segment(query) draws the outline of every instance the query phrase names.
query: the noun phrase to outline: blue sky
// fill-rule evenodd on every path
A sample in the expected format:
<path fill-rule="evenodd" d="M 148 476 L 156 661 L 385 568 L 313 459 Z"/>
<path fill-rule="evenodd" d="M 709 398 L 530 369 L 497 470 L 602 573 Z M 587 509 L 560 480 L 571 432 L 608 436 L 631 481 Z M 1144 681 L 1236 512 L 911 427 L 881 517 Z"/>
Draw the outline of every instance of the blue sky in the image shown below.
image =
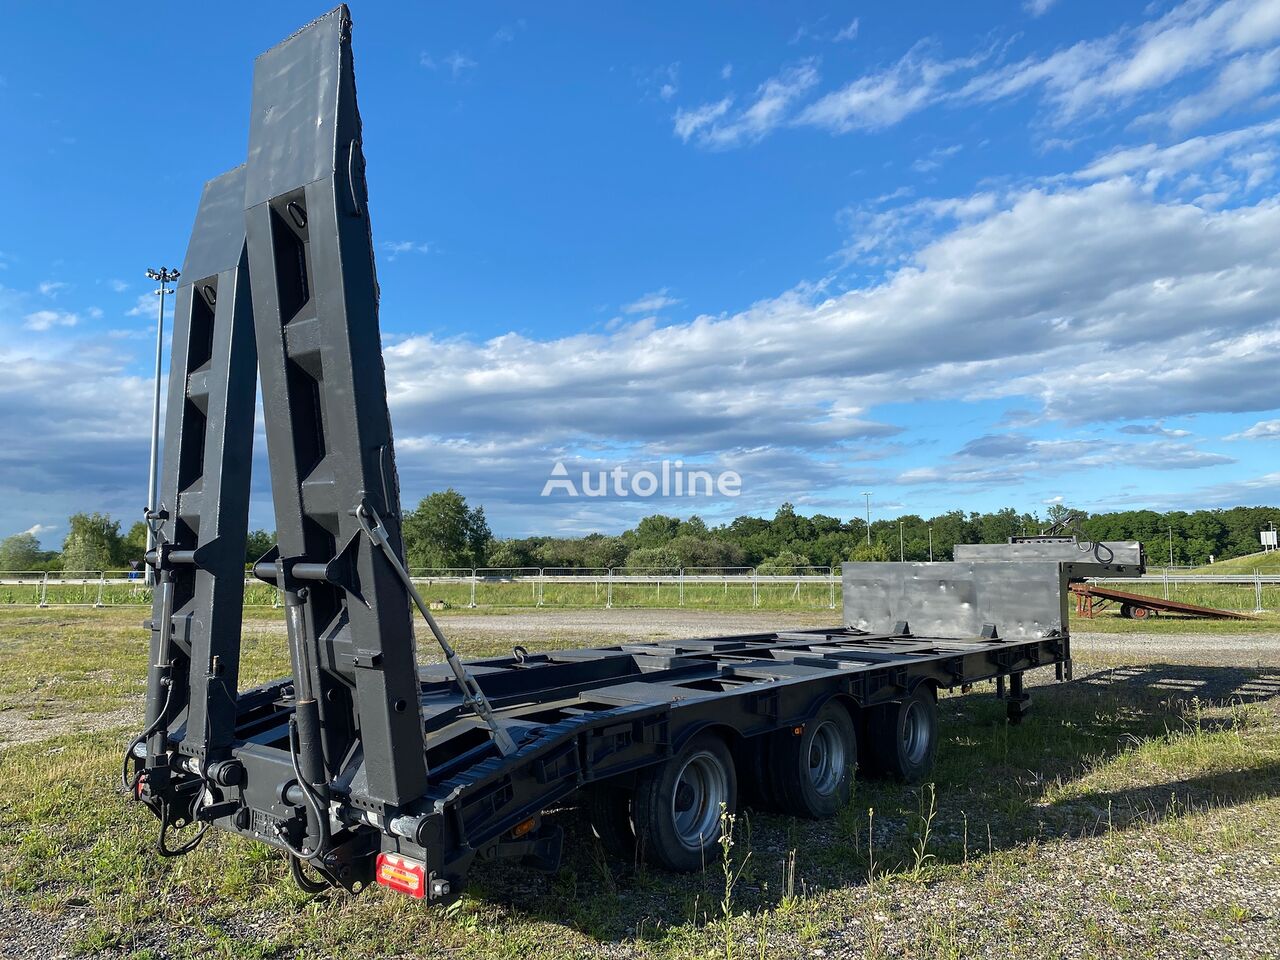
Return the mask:
<path fill-rule="evenodd" d="M 867 489 L 881 514 L 998 507 L 1177 508 L 1280 502 L 1280 215 L 1275 174 L 1280 111 L 1280 0 L 1130 4 L 1014 0 L 1004 4 L 420 4 L 355 3 L 355 52 L 379 264 L 389 389 L 406 500 L 451 484 L 485 507 L 499 534 L 617 530 L 656 509 L 717 520 L 793 502 L 802 510 L 858 515 Z M 128 18 L 102 6 L 10 6 L 0 92 L 6 210 L 0 225 L 0 535 L 31 529 L 56 546 L 74 509 L 104 509 L 132 521 L 145 490 L 153 305 L 145 267 L 180 262 L 202 182 L 243 160 L 253 57 L 324 9 L 296 3 L 224 4 L 212 19 L 193 6 L 141 7 Z M 550 469 L 642 468 L 664 459 L 742 475 L 741 496 L 675 500 L 539 497 Z M 271 526 L 264 468 L 255 477 L 254 525 Z"/>

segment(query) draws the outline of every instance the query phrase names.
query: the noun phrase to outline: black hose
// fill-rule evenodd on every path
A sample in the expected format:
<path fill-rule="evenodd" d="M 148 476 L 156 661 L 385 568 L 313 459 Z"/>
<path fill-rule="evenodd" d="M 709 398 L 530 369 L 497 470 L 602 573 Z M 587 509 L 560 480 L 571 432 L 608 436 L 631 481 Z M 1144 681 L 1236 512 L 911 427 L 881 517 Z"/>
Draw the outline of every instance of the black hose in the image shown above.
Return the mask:
<path fill-rule="evenodd" d="M 162 806 L 161 828 L 157 840 L 157 849 L 162 857 L 177 857 L 190 852 L 196 848 L 205 836 L 212 822 L 207 820 L 200 828 L 196 835 L 181 846 L 176 848 L 169 848 L 166 843 L 166 836 L 171 824 L 170 817 L 170 805 L 163 801 Z M 202 770 L 199 792 L 193 805 L 191 816 L 193 821 L 199 819 L 199 813 L 202 807 L 206 788 Z"/>
<path fill-rule="evenodd" d="M 297 855 L 290 852 L 288 856 L 291 875 L 298 887 L 308 894 L 318 894 L 324 892 L 335 885 L 322 871 L 318 871 L 323 879 L 319 880 L 314 880 L 306 876 L 303 870 L 303 859 Z"/>
<path fill-rule="evenodd" d="M 128 776 L 129 761 L 133 758 L 133 753 L 136 747 L 158 731 L 166 716 L 172 699 L 173 691 L 173 684 L 168 682 L 165 699 L 154 721 L 131 741 L 124 755 L 121 773 L 121 786 L 126 791 L 131 791 L 133 787 Z"/>
<path fill-rule="evenodd" d="M 320 837 L 315 849 L 308 854 L 296 849 L 282 834 L 277 837 L 292 857 L 298 860 L 310 862 L 318 858 L 326 849 L 329 843 L 328 816 L 327 810 L 323 809 L 301 772 L 298 755 L 296 718 L 290 716 L 289 725 L 289 750 L 292 769 L 304 797 L 305 802 L 315 817 Z"/>

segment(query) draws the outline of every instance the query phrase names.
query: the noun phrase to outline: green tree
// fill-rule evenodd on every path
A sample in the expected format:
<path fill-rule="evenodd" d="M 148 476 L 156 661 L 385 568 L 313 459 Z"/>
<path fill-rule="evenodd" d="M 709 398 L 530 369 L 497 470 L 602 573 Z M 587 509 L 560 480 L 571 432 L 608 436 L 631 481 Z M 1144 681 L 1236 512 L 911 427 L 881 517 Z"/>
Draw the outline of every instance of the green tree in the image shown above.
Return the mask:
<path fill-rule="evenodd" d="M 679 559 L 679 567 L 721 567 L 742 565 L 742 551 L 737 545 L 723 539 L 706 536 L 686 535 L 682 534 L 669 542 L 666 548 L 673 552 Z"/>
<path fill-rule="evenodd" d="M 862 540 L 854 550 L 850 560 L 856 562 L 885 562 L 890 560 L 890 553 L 886 544 L 881 541 L 877 541 L 870 545 Z"/>
<path fill-rule="evenodd" d="M 259 530 L 249 531 L 246 538 L 246 565 L 255 563 L 265 555 L 276 544 L 276 537 L 274 531 Z"/>
<path fill-rule="evenodd" d="M 643 547 L 633 550 L 627 557 L 626 566 L 634 568 L 661 569 L 678 569 L 681 565 L 679 555 L 669 547 L 660 546 L 658 547 Z"/>
<path fill-rule="evenodd" d="M 656 514 L 644 518 L 640 521 L 635 530 L 636 546 L 641 547 L 659 547 L 666 544 L 680 533 L 681 523 L 678 518 Z"/>
<path fill-rule="evenodd" d="M 611 537 L 594 534 L 585 538 L 585 549 L 583 557 L 583 567 L 606 569 L 624 565 L 631 549 L 622 537 Z"/>
<path fill-rule="evenodd" d="M 789 550 L 785 550 L 772 557 L 768 558 L 756 566 L 756 570 L 758 574 L 775 576 L 795 574 L 803 568 L 811 566 L 808 557 Z"/>
<path fill-rule="evenodd" d="M 43 560 L 44 556 L 37 539 L 30 531 L 9 536 L 0 542 L 0 569 L 11 571 L 23 571 L 36 569 Z"/>
<path fill-rule="evenodd" d="M 529 541 L 512 539 L 506 540 L 490 539 L 486 549 L 486 565 L 491 568 L 510 569 L 518 569 L 536 566 Z"/>
<path fill-rule="evenodd" d="M 482 507 L 469 508 L 464 497 L 452 488 L 445 491 L 433 493 L 421 500 L 416 508 L 404 516 L 403 529 L 406 557 L 411 567 L 448 568 L 483 566 L 485 562 L 484 549 L 492 537 Z"/>
<path fill-rule="evenodd" d="M 141 561 L 145 558 L 147 541 L 147 526 L 145 521 L 137 521 L 130 527 L 128 532 L 123 538 L 121 542 L 126 561 Z"/>
<path fill-rule="evenodd" d="M 69 532 L 64 541 L 62 552 L 63 569 L 68 571 L 107 570 L 126 562 L 125 550 L 120 533 L 120 522 L 107 515 L 96 512 L 92 514 L 78 513 L 69 518 Z"/>

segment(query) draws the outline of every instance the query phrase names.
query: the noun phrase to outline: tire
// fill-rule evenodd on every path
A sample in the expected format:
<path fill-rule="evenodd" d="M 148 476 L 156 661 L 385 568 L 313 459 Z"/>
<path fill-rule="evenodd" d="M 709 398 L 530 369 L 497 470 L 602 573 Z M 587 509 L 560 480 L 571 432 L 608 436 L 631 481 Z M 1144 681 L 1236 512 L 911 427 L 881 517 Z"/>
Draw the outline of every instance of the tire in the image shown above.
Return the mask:
<path fill-rule="evenodd" d="M 855 767 L 857 763 L 857 734 L 852 718 L 846 708 L 838 702 L 828 701 L 804 727 L 799 737 L 790 730 L 778 731 L 771 748 L 772 772 L 781 809 L 789 814 L 810 819 L 821 819 L 833 816 L 848 802 L 852 792 Z"/>
<path fill-rule="evenodd" d="M 1145 620 L 1151 618 L 1155 613 L 1154 609 L 1143 606 L 1136 605 L 1131 608 L 1130 615 L 1132 619 L 1139 620 Z"/>
<path fill-rule="evenodd" d="M 629 790 L 605 784 L 585 789 L 583 796 L 583 808 L 589 828 L 608 854 L 627 861 L 634 861 L 636 847 L 636 838 L 632 822 L 632 796 Z"/>
<path fill-rule="evenodd" d="M 1123 603 L 1120 609 L 1120 614 L 1122 618 L 1129 619 L 1134 619 L 1134 608 L 1131 604 Z"/>
<path fill-rule="evenodd" d="M 930 683 L 922 683 L 909 695 L 902 700 L 887 704 L 872 711 L 868 719 L 866 751 L 876 772 L 905 783 L 917 783 L 925 779 L 932 769 L 936 752 L 938 729 L 936 695 Z"/>
<path fill-rule="evenodd" d="M 710 731 L 694 737 L 676 756 L 641 775 L 635 790 L 632 814 L 641 854 L 658 865 L 675 872 L 694 872 L 717 860 L 720 853 L 714 849 L 721 836 L 721 803 L 731 815 L 737 805 L 737 778 L 731 753 L 722 738 Z"/>

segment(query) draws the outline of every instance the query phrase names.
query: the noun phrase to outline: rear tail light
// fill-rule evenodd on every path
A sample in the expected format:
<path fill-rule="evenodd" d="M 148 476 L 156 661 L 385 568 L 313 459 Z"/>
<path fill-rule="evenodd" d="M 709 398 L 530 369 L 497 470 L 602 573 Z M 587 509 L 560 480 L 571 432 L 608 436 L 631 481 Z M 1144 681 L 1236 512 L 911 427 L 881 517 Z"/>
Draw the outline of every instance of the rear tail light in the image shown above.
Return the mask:
<path fill-rule="evenodd" d="M 378 884 L 419 899 L 425 898 L 426 893 L 426 874 L 425 865 L 417 861 L 395 854 L 383 852 L 377 856 L 375 877 Z"/>

